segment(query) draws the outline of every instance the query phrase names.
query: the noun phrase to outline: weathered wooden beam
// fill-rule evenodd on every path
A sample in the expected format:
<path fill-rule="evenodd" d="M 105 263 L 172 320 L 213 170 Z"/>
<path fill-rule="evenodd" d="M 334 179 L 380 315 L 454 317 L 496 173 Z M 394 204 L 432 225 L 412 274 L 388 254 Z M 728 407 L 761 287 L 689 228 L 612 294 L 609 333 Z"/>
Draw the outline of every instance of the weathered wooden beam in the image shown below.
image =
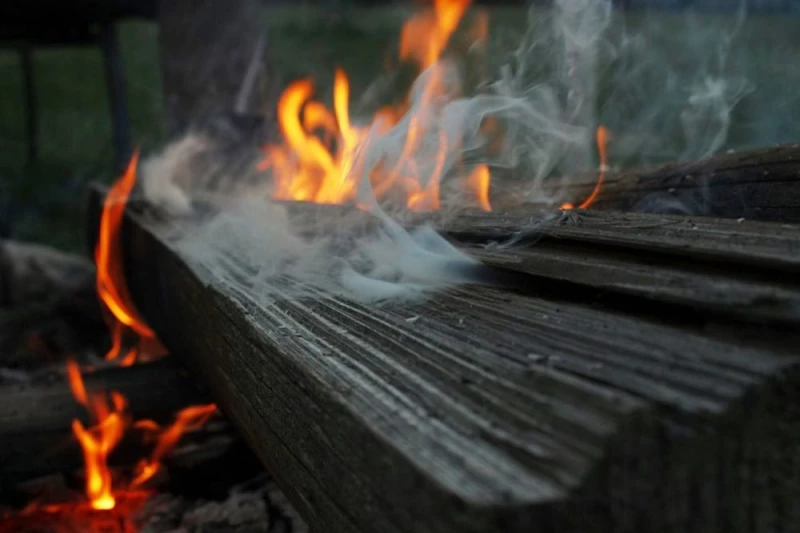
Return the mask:
<path fill-rule="evenodd" d="M 777 337 L 772 345 L 725 340 L 703 330 L 639 316 L 638 309 L 606 309 L 551 294 L 532 296 L 495 288 L 468 287 L 440 293 L 425 303 L 370 307 L 342 299 L 283 297 L 264 307 L 178 254 L 168 237 L 168 224 L 128 210 L 125 231 L 127 278 L 138 307 L 166 345 L 205 378 L 214 398 L 314 527 L 333 532 L 492 532 L 772 531 L 798 522 L 799 434 L 795 421 L 800 361 Z"/>
<path fill-rule="evenodd" d="M 706 312 L 737 316 L 739 320 L 768 321 L 796 324 L 800 321 L 800 288 L 795 273 L 800 266 L 800 226 L 713 218 L 575 210 L 558 217 L 546 219 L 521 215 L 485 213 L 466 214 L 438 222 L 437 227 L 447 235 L 462 241 L 463 248 L 486 264 L 551 281 L 556 280 L 586 288 L 592 298 L 623 294 L 665 304 L 680 304 Z"/>
<path fill-rule="evenodd" d="M 80 419 L 86 424 L 91 423 L 85 408 L 76 402 L 67 383 L 63 381 L 45 385 L 9 385 L 0 389 L 0 488 L 10 488 L 16 483 L 36 476 L 80 468 L 83 460 L 81 449 L 71 430 L 72 419 Z M 108 368 L 85 374 L 84 379 L 87 390 L 116 390 L 129 400 L 130 412 L 134 419 L 148 418 L 163 422 L 170 422 L 177 411 L 191 405 L 210 403 L 207 393 L 196 386 L 177 359 L 169 357 L 157 361 L 124 368 Z M 133 461 L 140 459 L 141 455 L 133 454 Z M 129 441 L 126 445 L 137 445 Z"/>
<path fill-rule="evenodd" d="M 646 253 L 663 253 L 680 257 L 767 267 L 794 273 L 800 265 L 798 225 L 707 218 L 700 216 L 676 216 L 590 210 L 573 210 L 557 215 L 527 214 L 523 212 L 505 213 L 474 212 L 430 219 L 438 230 L 458 240 L 510 246 L 519 243 L 538 241 L 580 243 L 589 246 L 605 246 Z M 419 223 L 426 219 L 418 219 L 413 223 Z"/>
<path fill-rule="evenodd" d="M 792 222 L 800 222 L 800 143 L 782 146 L 718 155 L 699 161 L 670 164 L 658 167 L 624 170 L 608 174 L 592 209 L 673 213 L 684 213 L 717 217 Z M 598 179 L 592 174 L 573 180 L 563 189 L 564 200 L 578 205 L 590 196 Z M 548 194 L 557 193 L 553 188 Z"/>

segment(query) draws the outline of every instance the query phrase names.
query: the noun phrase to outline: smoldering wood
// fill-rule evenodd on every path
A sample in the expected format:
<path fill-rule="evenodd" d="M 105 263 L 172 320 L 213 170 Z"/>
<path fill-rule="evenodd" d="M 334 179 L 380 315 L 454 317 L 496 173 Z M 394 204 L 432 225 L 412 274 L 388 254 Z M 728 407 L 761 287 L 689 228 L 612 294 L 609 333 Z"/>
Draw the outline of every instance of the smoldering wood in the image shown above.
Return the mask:
<path fill-rule="evenodd" d="M 331 531 L 525 532 L 768 531 L 797 523 L 798 472 L 796 409 L 800 360 L 773 345 L 724 340 L 702 330 L 639 316 L 638 309 L 596 308 L 591 302 L 484 287 L 465 287 L 438 294 L 424 303 L 371 307 L 332 297 L 292 299 L 290 286 L 272 305 L 262 306 L 176 253 L 165 224 L 128 210 L 125 225 L 126 274 L 138 306 L 165 344 L 203 377 L 217 402 L 313 527 Z"/>
<path fill-rule="evenodd" d="M 8 385 L 0 388 L 0 464 L 0 488 L 8 488 L 19 482 L 36 476 L 80 468 L 83 460 L 80 446 L 72 435 L 71 426 L 73 419 L 80 419 L 85 425 L 91 423 L 86 409 L 75 400 L 66 380 L 49 384 L 25 385 Z M 98 390 L 117 391 L 126 397 L 134 420 L 149 418 L 161 422 L 170 422 L 178 410 L 191 405 L 211 403 L 207 392 L 197 386 L 177 359 L 169 357 L 124 368 L 115 367 L 84 374 L 84 380 L 88 391 Z M 130 456 L 131 466 L 145 455 L 125 452 L 124 448 L 141 451 L 143 443 L 134 439 L 125 443 L 121 456 Z"/>
<path fill-rule="evenodd" d="M 800 143 L 718 155 L 703 160 L 669 164 L 659 167 L 624 170 L 608 174 L 597 199 L 591 204 L 593 209 L 648 212 L 673 213 L 784 222 L 800 222 Z M 580 178 L 572 179 L 564 189 L 564 200 L 578 205 L 590 196 L 597 180 L 597 175 L 590 174 Z M 548 195 L 557 193 L 556 188 L 547 190 Z"/>

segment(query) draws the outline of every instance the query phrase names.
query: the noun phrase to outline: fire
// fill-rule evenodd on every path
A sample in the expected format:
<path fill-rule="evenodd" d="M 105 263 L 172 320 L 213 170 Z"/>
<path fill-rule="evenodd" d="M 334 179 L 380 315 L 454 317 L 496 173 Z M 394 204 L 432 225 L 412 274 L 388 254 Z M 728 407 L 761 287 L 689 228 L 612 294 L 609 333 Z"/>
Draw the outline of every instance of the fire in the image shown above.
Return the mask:
<path fill-rule="evenodd" d="M 72 431 L 82 448 L 84 456 L 86 483 L 86 493 L 92 507 L 98 510 L 114 509 L 115 499 L 112 492 L 112 476 L 107 464 L 107 456 L 119 443 L 124 433 L 127 402 L 119 393 L 111 392 L 110 399 L 103 393 L 88 394 L 79 369 L 76 363 L 70 359 L 67 365 L 69 383 L 75 399 L 89 411 L 94 423 L 88 430 L 77 418 L 72 421 Z"/>
<path fill-rule="evenodd" d="M 488 166 L 484 164 L 479 164 L 469 177 L 469 187 L 474 191 L 482 210 L 487 211 L 491 211 L 491 206 L 489 200 L 489 191 L 491 178 Z"/>
<path fill-rule="evenodd" d="M 417 103 L 379 109 L 368 126 L 354 126 L 349 113 L 349 81 L 344 71 L 337 69 L 335 74 L 332 112 L 322 103 L 311 99 L 314 89 L 310 79 L 296 81 L 287 87 L 278 102 L 278 120 L 284 144 L 267 146 L 258 169 L 271 171 L 274 185 L 272 196 L 277 199 L 323 203 L 342 203 L 355 201 L 362 175 L 368 170 L 375 197 L 380 200 L 391 194 L 402 194 L 407 208 L 415 211 L 440 209 L 440 186 L 447 170 L 449 154 L 459 151 L 458 139 L 449 139 L 443 129 L 437 130 L 439 103 L 449 95 L 445 80 L 446 68 L 438 63 L 472 0 L 434 0 L 433 11 L 425 11 L 411 18 L 404 26 L 401 34 L 399 54 L 401 59 L 415 62 L 427 75 Z M 407 120 L 403 146 L 398 161 L 382 161 L 370 170 L 365 168 L 364 153 L 370 141 L 371 132 L 384 133 L 402 121 Z M 482 164 L 468 180 L 481 209 L 491 210 L 488 195 L 491 178 L 489 168 Z M 477 17 L 471 36 L 478 41 L 484 41 L 489 30 L 486 16 Z"/>
<path fill-rule="evenodd" d="M 117 361 L 123 366 L 133 365 L 141 353 L 155 353 L 163 350 L 154 333 L 138 315 L 127 288 L 124 277 L 120 236 L 125 207 L 135 184 L 138 156 L 138 151 L 133 156 L 124 174 L 111 188 L 104 202 L 95 257 L 97 265 L 97 289 L 100 299 L 105 303 L 115 320 L 111 326 L 112 346 L 105 359 Z M 80 369 L 71 359 L 67 364 L 68 381 L 75 400 L 89 411 L 93 424 L 87 428 L 78 418 L 72 421 L 72 432 L 83 451 L 86 482 L 85 490 L 90 505 L 94 510 L 103 511 L 114 509 L 121 493 L 124 498 L 133 493 L 128 489 L 114 493 L 112 473 L 108 465 L 108 456 L 121 440 L 131 423 L 126 399 L 115 390 L 108 393 L 87 391 Z M 141 462 L 133 486 L 140 485 L 160 468 L 161 461 L 168 455 L 186 431 L 198 429 L 212 416 L 216 409 L 215 405 L 191 406 L 181 411 L 172 425 L 163 430 L 151 420 L 138 422 L 136 427 L 149 427 L 156 437 L 156 445 L 149 460 Z M 138 336 L 138 345 L 134 348 L 125 349 L 125 335 L 129 330 Z"/>
<path fill-rule="evenodd" d="M 400 58 L 405 60 L 412 59 L 419 63 L 422 68 L 426 69 L 432 66 L 437 62 L 451 37 L 472 0 L 434 0 L 434 12 L 425 12 L 412 18 L 405 24 L 401 33 L 400 48 Z M 478 28 L 478 32 L 484 29 L 482 23 Z"/>
<path fill-rule="evenodd" d="M 156 338 L 154 333 L 139 316 L 132 301 L 125 281 L 120 237 L 125 206 L 136 182 L 136 177 L 139 155 L 137 150 L 133 155 L 125 172 L 111 187 L 104 201 L 97 244 L 95 249 L 96 275 L 96 286 L 99 297 L 111 313 L 115 321 L 112 327 L 112 347 L 106 355 L 106 360 L 119 360 L 122 366 L 132 365 L 143 350 L 135 348 L 124 350 L 124 338 L 126 329 L 130 329 L 143 341 L 149 341 L 152 346 Z"/>
<path fill-rule="evenodd" d="M 195 431 L 204 426 L 217 410 L 216 405 L 209 404 L 200 406 L 191 406 L 180 411 L 171 425 L 162 430 L 158 424 L 150 420 L 143 420 L 136 423 L 137 428 L 158 434 L 156 438 L 157 443 L 149 459 L 141 461 L 137 468 L 137 474 L 133 481 L 132 486 L 139 486 L 155 475 L 161 469 L 161 462 L 172 450 L 178 442 L 183 434 L 189 431 Z"/>
<path fill-rule="evenodd" d="M 607 151 L 608 131 L 605 126 L 601 125 L 596 129 L 596 141 L 598 152 L 600 156 L 600 164 L 597 182 L 592 192 L 588 198 L 581 203 L 578 207 L 582 209 L 586 209 L 592 205 L 598 197 L 603 185 L 605 178 L 605 174 L 607 170 Z M 574 209 L 574 204 L 570 202 L 566 202 L 560 206 L 564 210 Z"/>

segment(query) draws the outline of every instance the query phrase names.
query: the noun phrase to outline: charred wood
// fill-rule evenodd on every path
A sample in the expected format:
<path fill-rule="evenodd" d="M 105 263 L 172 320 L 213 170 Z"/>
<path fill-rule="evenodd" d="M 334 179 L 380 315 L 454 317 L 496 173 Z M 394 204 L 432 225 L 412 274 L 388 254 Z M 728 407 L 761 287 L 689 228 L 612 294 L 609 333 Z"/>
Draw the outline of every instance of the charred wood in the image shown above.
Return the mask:
<path fill-rule="evenodd" d="M 0 388 L 0 486 L 7 489 L 19 482 L 38 476 L 55 472 L 65 472 L 81 467 L 83 459 L 81 450 L 71 431 L 72 419 L 79 419 L 85 424 L 91 424 L 86 411 L 74 398 L 66 380 L 45 385 L 8 385 Z M 127 397 L 134 420 L 149 418 L 161 423 L 170 422 L 177 411 L 190 405 L 209 403 L 208 394 L 196 387 L 177 359 L 165 358 L 158 361 L 122 368 L 107 368 L 85 374 L 84 379 L 88 391 L 117 391 Z M 112 458 L 112 463 L 130 461 L 130 467 L 147 452 L 135 453 L 144 449 L 141 440 L 132 439 L 120 448 L 120 453 Z"/>
<path fill-rule="evenodd" d="M 166 346 L 202 376 L 220 406 L 313 527 L 333 532 L 511 532 L 768 531 L 794 528 L 800 518 L 797 511 L 800 432 L 796 423 L 800 359 L 775 345 L 727 339 L 639 314 L 637 309 L 600 308 L 587 301 L 487 287 L 466 287 L 441 293 L 424 303 L 369 307 L 344 299 L 286 296 L 265 307 L 179 255 L 164 224 L 128 210 L 126 224 L 127 277 L 138 306 Z M 681 245 L 664 227 L 619 240 L 634 248 L 664 232 L 662 246 L 679 249 Z M 743 240 L 733 255 L 759 261 L 777 257 L 792 264 L 782 253 L 752 255 Z M 579 227 L 570 231 L 602 241 L 624 236 L 606 232 Z M 721 244 L 709 251 L 694 243 L 688 252 L 716 256 L 725 253 Z"/>

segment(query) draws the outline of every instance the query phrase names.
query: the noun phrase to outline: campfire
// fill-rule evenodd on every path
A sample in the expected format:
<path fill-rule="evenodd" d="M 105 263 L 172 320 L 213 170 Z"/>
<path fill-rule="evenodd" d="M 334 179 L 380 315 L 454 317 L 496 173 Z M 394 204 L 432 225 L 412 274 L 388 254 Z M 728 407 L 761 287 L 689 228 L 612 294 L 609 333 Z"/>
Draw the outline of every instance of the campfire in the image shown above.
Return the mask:
<path fill-rule="evenodd" d="M 66 358 L 62 399 L 78 409 L 65 436 L 81 451 L 80 491 L 47 489 L 4 515 L 0 531 L 162 531 L 143 524 L 165 501 L 172 460 L 186 439 L 198 438 L 198 469 L 234 469 L 231 440 L 257 460 L 246 465 L 258 489 L 228 487 L 226 506 L 252 508 L 253 531 L 267 531 L 264 471 L 271 473 L 312 528 L 336 532 L 475 531 L 690 531 L 789 528 L 800 522 L 792 506 L 799 469 L 795 423 L 800 362 L 793 350 L 800 314 L 800 289 L 794 279 L 800 230 L 797 211 L 771 203 L 775 190 L 797 194 L 797 144 L 625 171 L 614 168 L 611 153 L 618 134 L 592 110 L 596 87 L 583 84 L 596 66 L 601 33 L 612 11 L 607 1 L 572 9 L 566 0 L 556 1 L 565 95 L 542 85 L 520 91 L 513 72 L 470 79 L 465 56 L 484 66 L 489 35 L 487 14 L 464 0 L 436 0 L 402 26 L 396 59 L 414 65 L 418 73 L 403 97 L 364 114 L 352 113 L 351 79 L 343 68 L 335 68 L 330 103 L 315 94 L 315 79 L 292 80 L 278 96 L 274 134 L 255 153 L 237 145 L 237 166 L 225 165 L 224 143 L 214 135 L 194 130 L 145 158 L 137 151 L 113 186 L 92 188 L 95 289 L 111 345 L 101 358 Z M 227 437 L 223 453 L 206 452 L 215 426 Z M 585 20 L 600 21 L 598 31 L 576 36 Z M 746 190 L 759 206 L 730 202 Z M 127 445 L 126 461 L 115 466 L 113 457 Z"/>

